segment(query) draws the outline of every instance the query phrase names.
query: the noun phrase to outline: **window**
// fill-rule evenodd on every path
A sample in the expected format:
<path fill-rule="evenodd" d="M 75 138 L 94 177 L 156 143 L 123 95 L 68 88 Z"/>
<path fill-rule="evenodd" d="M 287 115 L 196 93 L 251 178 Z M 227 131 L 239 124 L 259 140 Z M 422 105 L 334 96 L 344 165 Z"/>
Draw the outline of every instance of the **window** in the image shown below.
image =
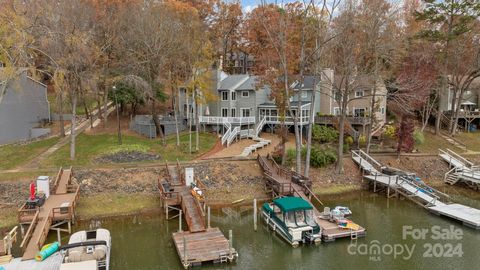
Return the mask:
<path fill-rule="evenodd" d="M 356 91 L 355 94 L 356 99 L 357 98 L 365 96 L 364 95 L 364 91 Z"/>
<path fill-rule="evenodd" d="M 365 109 L 363 108 L 357 108 L 359 109 L 354 108 L 353 111 L 354 117 L 365 117 Z"/>
<path fill-rule="evenodd" d="M 342 99 L 342 95 L 340 91 L 336 91 L 334 94 L 334 99 L 338 101 L 340 101 Z"/>
<path fill-rule="evenodd" d="M 222 117 L 228 117 L 228 108 L 223 108 L 221 109 L 222 113 Z"/>
<path fill-rule="evenodd" d="M 244 117 L 250 117 L 250 108 L 241 108 L 241 116 Z"/>
<path fill-rule="evenodd" d="M 381 111 L 381 114 L 385 114 L 385 109 L 383 106 L 380 111 Z"/>
<path fill-rule="evenodd" d="M 306 98 L 308 97 L 308 93 L 306 91 L 302 91 L 301 94 L 301 98 L 305 99 Z"/>
<path fill-rule="evenodd" d="M 222 101 L 228 101 L 228 91 L 224 91 L 220 93 L 222 93 Z"/>
<path fill-rule="evenodd" d="M 236 117 L 236 108 L 231 108 L 231 117 Z"/>
<path fill-rule="evenodd" d="M 341 114 L 340 109 L 339 107 L 334 107 L 333 112 L 334 115 L 339 116 Z"/>
<path fill-rule="evenodd" d="M 242 97 L 247 98 L 249 97 L 249 91 L 242 91 Z"/>
<path fill-rule="evenodd" d="M 231 100 L 234 101 L 236 100 L 236 92 L 232 92 L 231 95 Z"/>

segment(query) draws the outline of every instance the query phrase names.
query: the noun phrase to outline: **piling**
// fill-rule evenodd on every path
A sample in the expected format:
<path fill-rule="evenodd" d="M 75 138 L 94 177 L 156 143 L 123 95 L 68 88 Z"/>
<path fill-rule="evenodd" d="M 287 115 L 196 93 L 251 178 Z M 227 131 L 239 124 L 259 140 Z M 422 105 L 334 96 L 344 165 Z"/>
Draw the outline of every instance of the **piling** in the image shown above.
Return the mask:
<path fill-rule="evenodd" d="M 177 231 L 182 232 L 182 210 L 180 210 L 179 213 L 179 230 Z"/>
<path fill-rule="evenodd" d="M 257 231 L 257 201 L 258 200 L 254 199 L 253 204 L 253 213 L 254 227 L 254 231 Z"/>
<path fill-rule="evenodd" d="M 61 234 L 60 229 L 57 229 L 57 240 L 59 244 L 60 246 L 61 244 Z"/>
<path fill-rule="evenodd" d="M 207 228 L 210 228 L 211 227 L 210 224 L 211 211 L 210 206 L 208 206 L 207 211 Z"/>
<path fill-rule="evenodd" d="M 233 235 L 232 230 L 229 230 L 229 252 L 230 258 L 232 258 L 232 254 L 233 242 Z"/>

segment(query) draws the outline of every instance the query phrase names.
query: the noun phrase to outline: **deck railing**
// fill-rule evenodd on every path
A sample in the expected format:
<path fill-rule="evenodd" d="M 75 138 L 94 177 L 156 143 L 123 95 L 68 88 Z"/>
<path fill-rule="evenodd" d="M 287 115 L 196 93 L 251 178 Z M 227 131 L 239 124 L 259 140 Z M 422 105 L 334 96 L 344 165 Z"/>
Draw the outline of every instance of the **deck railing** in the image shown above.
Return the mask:
<path fill-rule="evenodd" d="M 229 117 L 209 116 L 199 116 L 199 121 L 200 123 L 213 124 L 224 124 L 226 123 L 239 125 L 246 124 L 254 124 L 255 122 L 255 117 Z"/>
<path fill-rule="evenodd" d="M 23 223 L 25 219 L 27 219 L 30 217 L 32 217 L 32 219 L 39 210 L 39 207 L 36 206 L 35 208 L 31 209 L 27 209 L 26 207 L 26 203 L 24 203 L 20 208 L 18 211 L 18 219 L 20 223 Z"/>
<path fill-rule="evenodd" d="M 291 116 L 265 116 L 265 120 L 267 124 L 279 124 L 283 122 L 290 125 L 294 124 L 294 118 Z M 310 116 L 302 116 L 297 119 L 299 125 L 304 125 L 309 123 Z"/>
<path fill-rule="evenodd" d="M 320 124 L 333 124 L 336 122 L 334 121 L 339 121 L 339 116 L 334 115 L 330 116 L 316 116 L 315 119 L 315 123 Z M 353 125 L 365 125 L 370 123 L 371 121 L 370 117 L 363 117 L 347 116 L 346 119 L 349 122 Z"/>
<path fill-rule="evenodd" d="M 34 216 L 26 233 L 20 245 L 20 247 L 24 252 L 26 248 L 26 247 L 32 236 L 34 228 L 35 228 L 38 222 L 39 217 L 39 211 L 37 211 Z"/>

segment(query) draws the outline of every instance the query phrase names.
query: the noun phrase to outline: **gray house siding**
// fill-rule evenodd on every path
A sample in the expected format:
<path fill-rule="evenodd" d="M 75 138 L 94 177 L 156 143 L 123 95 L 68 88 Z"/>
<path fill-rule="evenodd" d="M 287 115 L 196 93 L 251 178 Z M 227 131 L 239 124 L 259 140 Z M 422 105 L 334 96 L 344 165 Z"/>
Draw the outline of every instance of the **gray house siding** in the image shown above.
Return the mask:
<path fill-rule="evenodd" d="M 5 95 L 0 103 L 0 144 L 7 144 L 30 139 L 39 134 L 44 135 L 46 132 L 38 132 L 32 129 L 38 126 L 41 121 L 50 121 L 49 108 L 49 103 L 47 99 L 47 89 L 45 85 L 33 80 L 24 73 L 17 78 L 8 83 Z"/>

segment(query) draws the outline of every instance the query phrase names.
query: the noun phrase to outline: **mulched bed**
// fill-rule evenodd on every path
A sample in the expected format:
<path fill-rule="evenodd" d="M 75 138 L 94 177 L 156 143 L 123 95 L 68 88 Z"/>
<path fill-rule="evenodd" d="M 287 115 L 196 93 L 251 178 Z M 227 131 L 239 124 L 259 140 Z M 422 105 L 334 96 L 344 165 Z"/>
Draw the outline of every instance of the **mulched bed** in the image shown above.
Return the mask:
<path fill-rule="evenodd" d="M 150 161 L 159 160 L 161 156 L 154 154 L 146 153 L 138 151 L 122 151 L 112 154 L 107 154 L 95 159 L 95 162 L 100 163 L 124 163 L 135 162 Z"/>

